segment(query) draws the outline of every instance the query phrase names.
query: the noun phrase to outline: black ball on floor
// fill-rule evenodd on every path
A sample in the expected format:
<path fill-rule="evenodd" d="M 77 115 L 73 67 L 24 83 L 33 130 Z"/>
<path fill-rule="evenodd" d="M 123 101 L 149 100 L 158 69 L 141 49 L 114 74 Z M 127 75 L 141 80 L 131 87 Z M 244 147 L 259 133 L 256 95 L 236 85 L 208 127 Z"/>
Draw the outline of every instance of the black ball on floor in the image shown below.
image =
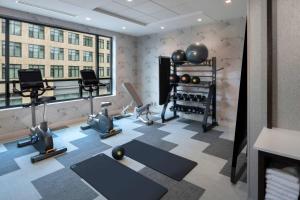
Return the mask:
<path fill-rule="evenodd" d="M 119 146 L 115 147 L 112 151 L 112 157 L 117 160 L 119 160 L 123 159 L 125 153 L 125 149 L 123 147 Z"/>

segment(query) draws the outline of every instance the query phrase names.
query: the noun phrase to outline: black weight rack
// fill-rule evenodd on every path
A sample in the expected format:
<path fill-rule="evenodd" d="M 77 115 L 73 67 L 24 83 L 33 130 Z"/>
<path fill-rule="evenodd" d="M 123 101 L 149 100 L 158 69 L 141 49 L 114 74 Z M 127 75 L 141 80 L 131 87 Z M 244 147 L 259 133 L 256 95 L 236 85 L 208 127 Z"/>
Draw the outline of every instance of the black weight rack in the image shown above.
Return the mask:
<path fill-rule="evenodd" d="M 218 125 L 216 117 L 216 88 L 217 72 L 224 68 L 217 69 L 216 62 L 216 57 L 207 60 L 200 64 L 194 64 L 187 62 L 181 64 L 177 64 L 171 63 L 171 73 L 177 75 L 180 73 L 187 73 L 192 76 L 197 76 L 201 79 L 206 81 L 202 81 L 198 84 L 188 83 L 190 84 L 185 84 L 180 82 L 176 83 L 170 83 L 170 90 L 166 101 L 164 104 L 163 109 L 161 114 L 162 122 L 164 123 L 173 119 L 178 118 L 177 112 L 183 112 L 187 114 L 196 114 L 203 115 L 202 125 L 204 132 L 209 130 Z M 200 94 L 204 96 L 204 99 L 197 101 L 192 101 L 196 106 L 187 105 L 183 105 L 182 103 L 191 104 L 192 100 L 188 99 L 181 99 L 177 98 L 180 92 L 191 93 L 196 95 Z M 173 113 L 173 116 L 166 118 L 165 116 L 167 108 L 169 103 L 173 103 L 170 109 Z M 193 75 L 196 71 L 198 75 Z M 212 119 L 209 121 L 209 117 Z M 193 89 L 193 91 L 190 90 Z"/>

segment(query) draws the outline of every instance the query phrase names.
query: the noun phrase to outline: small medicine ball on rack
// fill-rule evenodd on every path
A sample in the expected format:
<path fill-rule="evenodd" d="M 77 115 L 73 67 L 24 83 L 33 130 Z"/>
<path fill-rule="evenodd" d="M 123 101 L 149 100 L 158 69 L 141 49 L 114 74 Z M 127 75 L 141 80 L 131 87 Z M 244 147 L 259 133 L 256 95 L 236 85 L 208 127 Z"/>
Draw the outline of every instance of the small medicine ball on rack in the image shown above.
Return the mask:
<path fill-rule="evenodd" d="M 171 74 L 169 78 L 170 82 L 173 83 L 178 83 L 180 78 L 179 77 L 179 76 L 175 74 Z"/>
<path fill-rule="evenodd" d="M 196 64 L 200 64 L 205 61 L 208 57 L 208 49 L 204 44 L 194 43 L 196 44 L 192 44 L 187 48 L 186 53 L 187 60 L 192 63 Z"/>
<path fill-rule="evenodd" d="M 178 49 L 180 50 L 177 50 L 172 53 L 172 57 L 171 57 L 174 64 L 183 64 L 186 60 L 186 54 L 184 50 Z"/>
<path fill-rule="evenodd" d="M 183 83 L 187 83 L 185 84 L 190 83 L 191 80 L 190 75 L 186 74 L 185 74 L 181 76 L 180 81 Z"/>
<path fill-rule="evenodd" d="M 197 76 L 193 76 L 191 80 L 191 83 L 195 84 L 199 84 L 200 82 L 200 78 Z"/>

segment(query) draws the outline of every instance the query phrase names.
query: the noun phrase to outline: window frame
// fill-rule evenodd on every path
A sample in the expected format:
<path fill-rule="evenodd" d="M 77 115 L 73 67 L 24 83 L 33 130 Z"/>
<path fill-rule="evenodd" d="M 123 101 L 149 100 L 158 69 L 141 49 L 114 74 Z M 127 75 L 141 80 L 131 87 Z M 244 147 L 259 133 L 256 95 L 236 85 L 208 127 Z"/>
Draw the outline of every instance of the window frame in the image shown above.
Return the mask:
<path fill-rule="evenodd" d="M 81 34 L 86 34 L 95 36 L 94 41 L 95 39 L 95 45 L 92 46 L 95 48 L 96 55 L 95 56 L 95 65 L 96 69 L 95 69 L 97 77 L 99 81 L 103 80 L 104 81 L 109 81 L 109 85 L 110 91 L 106 94 L 99 94 L 99 91 L 97 91 L 96 96 L 98 97 L 109 96 L 113 95 L 114 79 L 113 75 L 107 78 L 99 78 L 99 68 L 100 64 L 98 59 L 99 51 L 99 40 L 102 36 L 110 40 L 110 57 L 113 58 L 113 51 L 112 47 L 114 42 L 113 37 L 111 36 L 104 35 L 93 32 L 87 32 L 70 28 L 55 25 L 46 23 L 37 23 L 34 21 L 26 20 L 15 17 L 7 17 L 0 14 L 0 18 L 5 21 L 6 28 L 5 31 L 5 41 L 10 41 L 10 27 L 9 23 L 11 20 L 21 22 L 21 37 L 22 35 L 22 27 L 23 29 L 22 23 L 34 24 L 46 27 L 52 29 L 57 29 L 63 31 L 63 35 L 68 34 L 68 32 L 80 33 Z M 0 109 L 3 109 L 17 107 L 22 107 L 24 104 L 13 105 L 12 106 L 10 102 L 15 98 L 11 96 L 12 82 L 14 81 L 9 79 L 9 66 L 10 62 L 9 49 L 9 44 L 8 42 L 4 44 L 6 48 L 5 50 L 6 54 L 5 55 L 5 80 L 1 80 L 0 83 L 5 85 L 5 106 L 0 106 Z M 82 90 L 78 98 L 74 98 L 59 100 L 54 101 L 56 102 L 65 102 L 82 99 Z M 53 82 L 66 81 L 66 82 L 71 81 L 76 81 L 80 79 L 58 79 L 60 78 L 51 80 L 53 79 L 48 80 L 49 83 Z M 112 72 L 114 66 L 111 58 L 110 68 Z M 44 47 L 44 60 L 45 58 L 46 50 Z M 51 32 L 49 40 L 51 42 Z M 80 44 L 80 36 L 79 38 L 79 46 Z M 63 43 L 65 36 L 63 36 Z M 21 49 L 23 45 L 21 43 Z M 61 42 L 59 41 L 54 41 L 55 42 Z M 73 43 L 69 45 L 74 45 Z M 22 51 L 21 56 L 22 58 Z M 46 33 L 45 36 L 46 39 Z"/>

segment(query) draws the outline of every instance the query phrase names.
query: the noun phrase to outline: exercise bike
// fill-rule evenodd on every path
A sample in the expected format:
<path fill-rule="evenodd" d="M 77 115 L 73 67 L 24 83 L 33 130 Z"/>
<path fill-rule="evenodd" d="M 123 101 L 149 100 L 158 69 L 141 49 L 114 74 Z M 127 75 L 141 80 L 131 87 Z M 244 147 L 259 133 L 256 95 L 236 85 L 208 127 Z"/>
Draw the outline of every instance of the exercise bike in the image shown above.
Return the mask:
<path fill-rule="evenodd" d="M 31 100 L 29 104 L 26 104 L 22 107 L 31 107 L 32 122 L 32 126 L 30 129 L 31 134 L 27 140 L 18 142 L 17 146 L 22 147 L 32 145 L 39 151 L 39 155 L 31 157 L 31 162 L 34 163 L 66 152 L 68 148 L 55 149 L 53 145 L 53 139 L 51 130 L 48 127 L 47 121 L 45 120 L 46 106 L 47 103 L 56 99 L 54 96 L 38 97 L 43 95 L 47 91 L 54 90 L 54 87 L 49 86 L 47 81 L 45 82 L 46 86 L 45 88 L 42 78 L 41 71 L 38 69 L 22 69 L 18 71 L 20 86 L 20 91 L 16 87 L 16 81 L 13 82 L 13 92 L 23 97 L 30 97 Z M 41 105 L 39 104 L 43 104 L 43 121 L 38 125 L 36 125 L 36 106 Z"/>
<path fill-rule="evenodd" d="M 100 88 L 98 87 L 106 86 L 106 84 L 104 84 L 100 83 L 98 79 L 96 77 L 94 70 L 82 70 L 80 71 L 82 80 L 79 80 L 79 87 L 83 90 L 89 92 L 90 108 L 90 114 L 87 120 L 87 125 L 81 126 L 81 129 L 84 130 L 91 128 L 95 130 L 100 133 L 100 137 L 103 139 L 113 136 L 122 132 L 122 129 L 115 127 L 114 128 L 113 120 L 109 117 L 107 107 L 112 105 L 111 102 L 102 102 L 100 107 L 101 109 L 100 113 L 94 114 L 93 107 L 93 92 L 98 90 Z"/>

